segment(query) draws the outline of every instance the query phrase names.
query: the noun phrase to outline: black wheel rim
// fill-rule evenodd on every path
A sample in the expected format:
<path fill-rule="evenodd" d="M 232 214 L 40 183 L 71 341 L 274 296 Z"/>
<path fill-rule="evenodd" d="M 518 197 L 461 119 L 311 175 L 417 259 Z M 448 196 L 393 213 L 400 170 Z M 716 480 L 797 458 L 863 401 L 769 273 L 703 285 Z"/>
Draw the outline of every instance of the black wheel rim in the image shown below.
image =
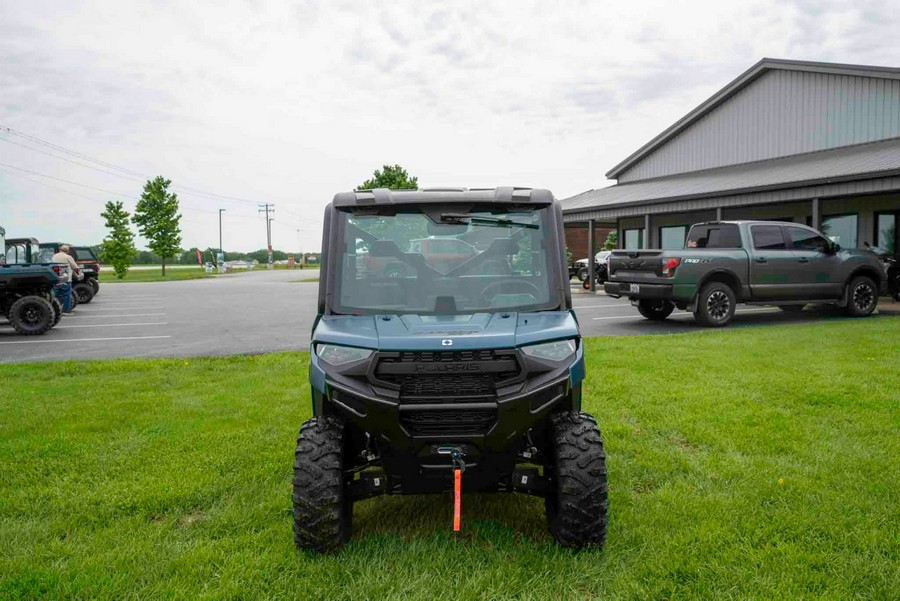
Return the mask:
<path fill-rule="evenodd" d="M 41 313 L 37 307 L 33 305 L 29 305 L 24 311 L 22 317 L 22 321 L 28 325 L 36 325 L 40 323 L 41 319 Z"/>
<path fill-rule="evenodd" d="M 720 321 L 726 317 L 730 309 L 730 300 L 725 292 L 717 289 L 708 296 L 706 305 L 709 316 L 715 320 Z"/>
<path fill-rule="evenodd" d="M 854 289 L 853 296 L 853 302 L 855 307 L 860 311 L 864 311 L 869 309 L 874 299 L 874 292 L 871 286 L 866 283 L 861 283 Z"/>

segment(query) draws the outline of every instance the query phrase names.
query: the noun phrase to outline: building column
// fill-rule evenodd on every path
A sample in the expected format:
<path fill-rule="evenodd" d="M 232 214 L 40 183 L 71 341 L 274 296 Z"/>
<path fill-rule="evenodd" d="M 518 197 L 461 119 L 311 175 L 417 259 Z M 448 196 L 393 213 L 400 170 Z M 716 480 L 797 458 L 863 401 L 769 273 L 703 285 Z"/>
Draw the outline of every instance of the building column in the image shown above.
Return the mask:
<path fill-rule="evenodd" d="M 596 285 L 593 265 L 595 252 L 594 246 L 595 228 L 595 221 L 591 218 L 588 222 L 588 272 L 589 290 L 594 293 L 596 289 Z"/>
<path fill-rule="evenodd" d="M 811 227 L 819 232 L 821 224 L 821 220 L 820 203 L 819 198 L 812 198 L 812 220 Z"/>
<path fill-rule="evenodd" d="M 644 238 L 642 246 L 643 249 L 647 249 L 651 248 L 651 239 L 650 241 L 651 233 L 650 227 L 651 221 L 650 214 L 648 213 L 644 215 Z"/>
<path fill-rule="evenodd" d="M 715 220 L 720 222 L 723 221 L 723 208 L 721 207 L 717 207 L 716 210 L 716 216 Z"/>

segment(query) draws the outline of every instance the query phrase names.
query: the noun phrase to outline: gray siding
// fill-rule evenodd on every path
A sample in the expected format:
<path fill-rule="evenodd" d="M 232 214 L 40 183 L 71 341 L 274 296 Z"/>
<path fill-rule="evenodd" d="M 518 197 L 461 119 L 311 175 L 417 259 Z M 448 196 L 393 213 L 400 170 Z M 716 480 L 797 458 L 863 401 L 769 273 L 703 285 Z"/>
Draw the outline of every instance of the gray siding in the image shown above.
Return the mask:
<path fill-rule="evenodd" d="M 633 216 L 652 215 L 706 210 L 721 207 L 725 209 L 725 214 L 730 215 L 728 208 L 777 203 L 805 201 L 817 197 L 822 199 L 846 196 L 892 193 L 896 195 L 900 187 L 900 176 L 887 177 L 807 186 L 794 188 L 769 190 L 755 193 L 728 195 L 650 204 L 589 208 L 582 210 L 564 213 L 563 222 L 574 222 L 594 219 L 606 223 Z"/>
<path fill-rule="evenodd" d="M 620 183 L 791 155 L 900 136 L 900 80 L 773 69 L 767 72 L 618 177 Z"/>

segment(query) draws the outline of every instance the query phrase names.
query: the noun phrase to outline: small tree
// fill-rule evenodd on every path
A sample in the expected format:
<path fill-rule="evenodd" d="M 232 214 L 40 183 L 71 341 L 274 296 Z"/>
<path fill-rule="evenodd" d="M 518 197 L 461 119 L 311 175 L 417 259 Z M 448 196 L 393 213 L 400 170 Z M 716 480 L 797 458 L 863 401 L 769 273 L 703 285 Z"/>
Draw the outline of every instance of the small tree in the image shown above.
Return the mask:
<path fill-rule="evenodd" d="M 166 259 L 173 257 L 180 252 L 181 239 L 179 206 L 176 194 L 167 192 L 171 181 L 159 176 L 154 179 L 147 181 L 140 199 L 137 204 L 132 221 L 137 225 L 142 236 L 146 238 L 150 249 L 160 257 L 162 262 L 162 275 L 165 276 Z"/>
<path fill-rule="evenodd" d="M 417 189 L 418 185 L 417 181 L 417 177 L 410 177 L 407 171 L 399 165 L 384 165 L 381 170 L 376 169 L 372 178 L 365 181 L 356 188 L 363 189 L 386 188 L 394 190 L 401 189 Z"/>
<path fill-rule="evenodd" d="M 607 237 L 603 245 L 603 250 L 612 250 L 616 248 L 617 244 L 617 230 L 613 230 L 609 232 Z"/>
<path fill-rule="evenodd" d="M 106 220 L 105 225 L 109 230 L 109 234 L 103 241 L 101 245 L 101 255 L 104 261 L 112 264 L 116 277 L 120 279 L 124 278 L 137 252 L 134 243 L 134 236 L 129 227 L 129 213 L 124 210 L 122 202 L 108 201 L 101 215 Z"/>

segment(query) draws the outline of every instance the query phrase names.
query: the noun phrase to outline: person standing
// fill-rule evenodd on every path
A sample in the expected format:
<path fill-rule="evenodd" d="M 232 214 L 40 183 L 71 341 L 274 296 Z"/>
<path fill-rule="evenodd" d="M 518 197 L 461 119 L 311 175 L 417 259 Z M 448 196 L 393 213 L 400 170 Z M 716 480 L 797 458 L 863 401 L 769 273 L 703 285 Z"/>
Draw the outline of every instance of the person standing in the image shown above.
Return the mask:
<path fill-rule="evenodd" d="M 54 289 L 54 293 L 61 302 L 63 306 L 63 313 L 71 313 L 72 309 L 71 304 L 71 298 L 72 290 L 71 283 L 73 276 L 80 273 L 79 267 L 70 253 L 70 249 L 68 245 L 61 245 L 58 252 L 54 254 L 51 260 L 52 263 L 65 265 L 67 268 L 65 275 L 60 276 L 58 285 Z"/>

